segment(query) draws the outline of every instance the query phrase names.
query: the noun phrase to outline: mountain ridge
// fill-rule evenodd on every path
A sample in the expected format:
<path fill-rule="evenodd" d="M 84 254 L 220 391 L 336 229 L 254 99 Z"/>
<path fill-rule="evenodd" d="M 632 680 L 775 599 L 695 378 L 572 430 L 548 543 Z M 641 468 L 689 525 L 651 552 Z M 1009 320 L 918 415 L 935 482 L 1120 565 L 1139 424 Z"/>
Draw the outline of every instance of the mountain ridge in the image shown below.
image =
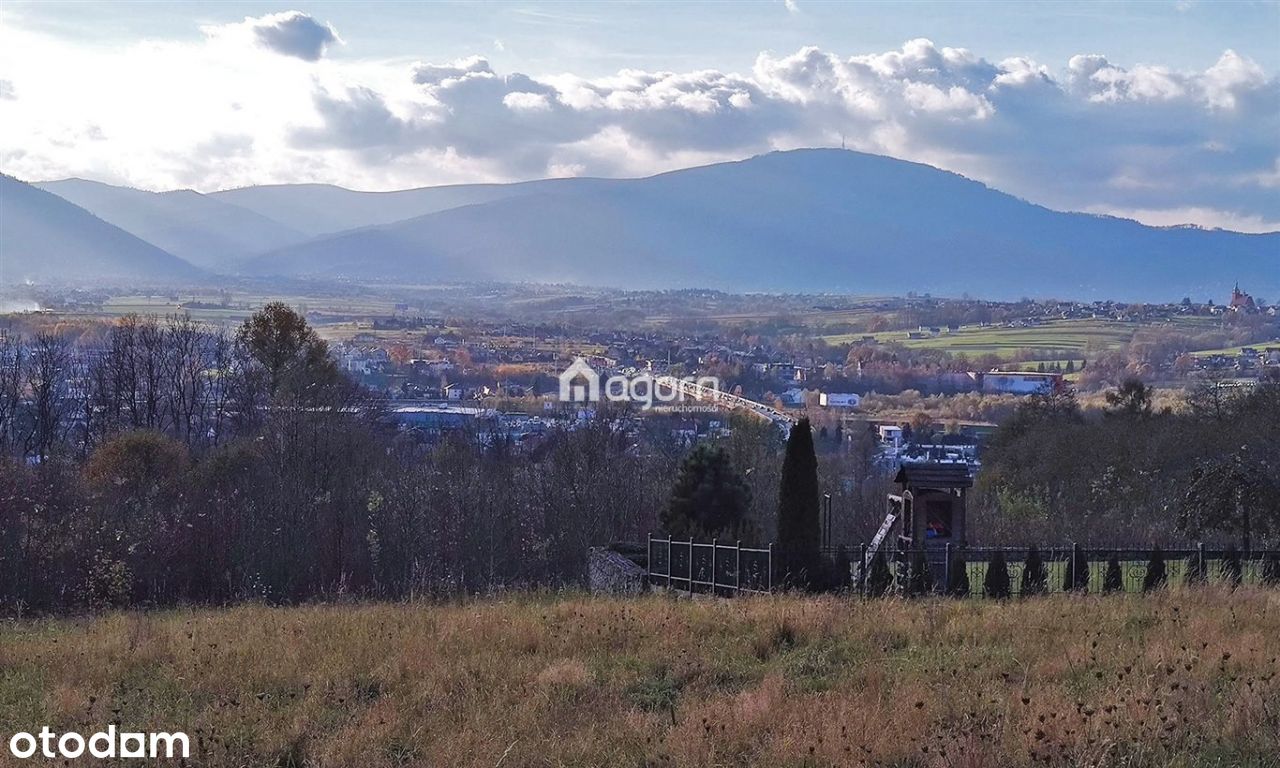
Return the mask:
<path fill-rule="evenodd" d="M 233 271 L 241 260 L 256 254 L 305 241 L 308 236 L 256 212 L 188 189 L 155 192 L 111 185 L 82 179 L 68 179 L 35 184 L 39 188 L 57 195 L 101 218 L 170 253 L 210 271 Z"/>
<path fill-rule="evenodd" d="M 834 289 L 851 293 L 927 291 L 943 294 L 969 293 L 997 298 L 1054 295 L 1137 300 L 1175 300 L 1185 295 L 1218 295 L 1237 278 L 1264 294 L 1280 293 L 1280 233 L 1254 234 L 1187 226 L 1152 227 L 1119 216 L 1056 211 L 958 174 L 915 162 L 845 150 L 803 148 L 634 179 L 562 178 L 503 184 L 450 185 L 368 193 L 325 184 L 257 186 L 204 194 L 188 190 L 154 193 L 74 180 L 45 183 L 54 190 L 108 192 L 113 199 L 145 202 L 146 212 L 128 210 L 111 221 L 145 240 L 168 243 L 210 228 L 217 237 L 226 224 L 208 212 L 235 211 L 239 221 L 271 222 L 286 242 L 257 250 L 247 245 L 223 248 L 213 270 L 246 275 L 412 282 L 421 279 L 563 282 L 605 286 L 803 292 Z M 179 234 L 155 226 L 157 200 L 183 205 Z"/>
<path fill-rule="evenodd" d="M 126 280 L 142 283 L 201 280 L 206 275 L 202 270 L 51 192 L 0 173 L 0 284 L 15 284 L 27 281 L 71 282 L 93 280 Z"/>
<path fill-rule="evenodd" d="M 386 279 L 425 273 L 447 279 L 559 281 L 644 287 L 712 287 L 733 290 L 804 291 L 834 286 L 849 292 L 925 290 L 999 296 L 1065 294 L 1142 298 L 1220 292 L 1222 282 L 1203 270 L 1204 251 L 1220 251 L 1241 278 L 1276 291 L 1275 278 L 1266 274 L 1264 257 L 1280 254 L 1280 234 L 1257 235 L 1220 230 L 1150 227 L 1122 217 L 1056 211 L 997 190 L 975 180 L 922 164 L 839 150 L 796 150 L 633 179 L 591 180 L 586 191 L 567 185 L 436 212 L 398 222 L 339 233 L 261 255 L 247 264 L 250 273 Z M 886 261 L 918 262 L 914 277 L 895 276 Z M 778 276 L 778 266 L 797 253 L 811 264 Z M 1008 279 L 1027 268 L 1040 276 Z M 1089 270 L 1114 274 L 1088 279 Z M 719 255 L 718 263 L 704 264 L 708 254 Z"/>

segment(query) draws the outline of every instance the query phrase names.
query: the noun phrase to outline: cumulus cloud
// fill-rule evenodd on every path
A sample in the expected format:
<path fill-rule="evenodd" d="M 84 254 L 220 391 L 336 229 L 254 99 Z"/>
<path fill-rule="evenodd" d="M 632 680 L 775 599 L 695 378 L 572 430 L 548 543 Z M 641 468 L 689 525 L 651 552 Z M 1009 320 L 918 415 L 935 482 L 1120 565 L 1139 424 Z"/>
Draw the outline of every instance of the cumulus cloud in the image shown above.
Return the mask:
<path fill-rule="evenodd" d="M 205 28 L 205 33 L 212 36 L 245 34 L 261 47 L 281 55 L 293 57 L 307 61 L 318 61 L 330 46 L 342 42 L 332 26 L 300 11 L 293 10 L 256 17 L 247 17 L 239 24 Z"/>
<path fill-rule="evenodd" d="M 1178 71 L 1156 64 L 1121 66 L 1101 54 L 1083 53 L 1064 62 L 1044 62 L 1020 55 L 993 62 L 970 50 L 916 38 L 891 51 L 847 54 L 812 47 L 759 54 L 749 72 L 626 69 L 604 78 L 499 71 L 485 56 L 414 63 L 329 61 L 318 67 L 292 66 L 278 56 L 228 57 L 226 41 L 313 61 L 339 39 L 330 27 L 298 12 L 265 16 L 210 31 L 204 45 L 131 51 L 126 66 L 78 51 L 73 55 L 32 38 L 25 47 L 0 45 L 0 69 L 21 89 L 23 100 L 0 101 L 0 118 L 9 118 L 0 166 L 23 177 L 86 175 L 153 188 L 182 185 L 205 189 L 265 182 L 328 181 L 366 189 L 572 175 L 641 175 L 787 148 L 838 145 L 937 165 L 1053 208 L 1126 213 L 1162 225 L 1179 217 L 1208 226 L 1266 227 L 1279 209 L 1280 81 L 1242 54 L 1228 50 L 1200 71 Z M 110 138 L 97 142 L 79 141 L 88 113 Z M 68 58 L 65 77 L 37 65 L 46 54 Z M 119 82 L 129 83 L 127 100 L 119 97 Z"/>
<path fill-rule="evenodd" d="M 481 56 L 477 55 L 446 64 L 415 64 L 412 70 L 414 82 L 421 85 L 436 86 L 445 85 L 472 77 L 493 77 L 494 73 L 487 59 Z"/>
<path fill-rule="evenodd" d="M 9 100 L 16 99 L 16 93 L 13 85 L 9 80 L 0 79 L 0 99 Z"/>

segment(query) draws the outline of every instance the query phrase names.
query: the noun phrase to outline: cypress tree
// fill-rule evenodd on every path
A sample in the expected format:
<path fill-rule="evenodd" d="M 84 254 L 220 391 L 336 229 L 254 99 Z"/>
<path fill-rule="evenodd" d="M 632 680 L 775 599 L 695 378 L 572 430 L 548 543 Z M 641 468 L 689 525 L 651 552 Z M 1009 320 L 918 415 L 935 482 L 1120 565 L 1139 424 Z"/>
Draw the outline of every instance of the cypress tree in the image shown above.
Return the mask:
<path fill-rule="evenodd" d="M 1145 574 L 1142 588 L 1144 592 L 1150 592 L 1164 587 L 1167 582 L 1167 571 L 1164 556 L 1161 548 L 1157 546 L 1152 550 Z"/>
<path fill-rule="evenodd" d="M 1006 560 L 1002 551 L 997 550 L 989 562 L 984 579 L 984 590 L 986 595 L 991 598 L 1003 599 L 1010 597 L 1010 578 Z"/>
<path fill-rule="evenodd" d="M 1021 578 L 1021 596 L 1026 597 L 1041 595 L 1047 592 L 1048 575 L 1037 546 L 1032 545 L 1028 552 Z"/>
<path fill-rule="evenodd" d="M 807 418 L 803 418 L 791 428 L 782 468 L 777 524 L 778 545 L 783 576 L 789 584 L 800 587 L 807 587 L 818 577 L 820 540 L 819 495 L 816 458 L 811 427 Z"/>
<path fill-rule="evenodd" d="M 946 587 L 947 594 L 954 597 L 963 598 L 969 596 L 971 588 L 968 573 L 967 562 L 958 550 L 953 556 L 948 571 L 948 583 Z"/>
<path fill-rule="evenodd" d="M 1107 594 L 1124 591 L 1123 576 L 1121 566 L 1117 555 L 1113 554 L 1108 560 L 1104 577 L 1103 592 Z"/>
<path fill-rule="evenodd" d="M 1228 548 L 1224 555 L 1222 563 L 1222 573 L 1224 581 L 1229 585 L 1233 587 L 1240 585 L 1242 578 L 1243 571 L 1241 559 L 1241 554 L 1233 543 Z"/>
<path fill-rule="evenodd" d="M 879 597 L 885 595 L 890 589 L 892 582 L 892 577 L 882 549 L 878 549 L 872 559 L 866 583 L 868 596 Z"/>
<path fill-rule="evenodd" d="M 1087 592 L 1090 578 L 1088 563 L 1083 550 L 1076 548 L 1069 557 L 1064 571 L 1063 588 L 1064 592 L 1077 591 Z"/>

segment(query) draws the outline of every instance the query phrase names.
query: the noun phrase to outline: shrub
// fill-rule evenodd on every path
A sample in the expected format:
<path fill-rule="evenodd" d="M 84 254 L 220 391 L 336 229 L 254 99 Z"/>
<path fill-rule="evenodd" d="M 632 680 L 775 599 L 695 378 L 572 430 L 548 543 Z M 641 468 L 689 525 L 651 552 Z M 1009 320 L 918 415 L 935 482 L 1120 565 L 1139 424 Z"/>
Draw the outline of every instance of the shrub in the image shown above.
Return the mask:
<path fill-rule="evenodd" d="M 1269 552 L 1263 559 L 1261 565 L 1260 582 L 1265 585 L 1273 585 L 1280 584 L 1280 555 L 1275 552 Z"/>
<path fill-rule="evenodd" d="M 1207 582 L 1207 561 L 1203 554 L 1203 549 L 1187 558 L 1187 564 L 1184 581 L 1186 585 L 1192 585 L 1203 584 Z"/>
<path fill-rule="evenodd" d="M 892 575 L 889 569 L 882 549 L 878 549 L 872 560 L 867 579 L 867 595 L 875 597 L 884 596 L 889 590 L 892 584 Z"/>
<path fill-rule="evenodd" d="M 1241 554 L 1234 544 L 1229 546 L 1224 555 L 1222 563 L 1222 575 L 1225 582 L 1231 586 L 1238 586 L 1242 580 L 1242 570 Z"/>
<path fill-rule="evenodd" d="M 1152 549 L 1143 582 L 1143 592 L 1149 592 L 1164 587 L 1167 582 L 1167 571 L 1164 556 L 1161 548 L 1157 546 Z"/>
<path fill-rule="evenodd" d="M 832 588 L 838 590 L 846 590 L 850 585 L 852 573 L 852 562 L 847 548 L 843 544 L 838 547 L 833 563 Z"/>
<path fill-rule="evenodd" d="M 988 565 L 984 580 L 984 591 L 988 597 L 1001 599 L 1010 597 L 1010 579 L 1007 564 L 1003 552 L 996 551 Z"/>
<path fill-rule="evenodd" d="M 932 591 L 933 583 L 928 560 L 923 550 L 917 550 L 912 553 L 910 564 L 910 573 L 908 583 L 908 593 L 913 596 L 917 596 L 927 594 Z"/>
<path fill-rule="evenodd" d="M 971 588 L 968 573 L 967 563 L 961 552 L 956 552 L 953 556 L 948 569 L 948 582 L 946 586 L 946 593 L 951 596 L 962 598 L 967 597 L 970 593 Z"/>
<path fill-rule="evenodd" d="M 1103 593 L 1109 593 L 1120 592 L 1124 591 L 1123 576 L 1121 566 L 1117 555 L 1113 554 L 1107 562 L 1103 585 Z"/>
<path fill-rule="evenodd" d="M 1037 546 L 1032 545 L 1028 551 L 1021 579 L 1020 592 L 1022 596 L 1026 597 L 1044 594 L 1047 590 L 1047 584 L 1048 578 L 1046 569 Z"/>
<path fill-rule="evenodd" d="M 1069 557 L 1064 571 L 1063 588 L 1064 592 L 1076 591 L 1087 592 L 1090 578 L 1088 561 L 1082 549 L 1073 548 L 1072 553 Z"/>

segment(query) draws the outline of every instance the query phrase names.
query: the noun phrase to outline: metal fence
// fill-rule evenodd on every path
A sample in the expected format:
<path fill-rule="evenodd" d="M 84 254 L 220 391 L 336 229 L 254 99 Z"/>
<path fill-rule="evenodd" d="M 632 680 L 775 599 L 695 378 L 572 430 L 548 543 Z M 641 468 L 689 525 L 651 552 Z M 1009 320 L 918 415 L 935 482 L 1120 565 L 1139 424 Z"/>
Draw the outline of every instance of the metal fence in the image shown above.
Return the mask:
<path fill-rule="evenodd" d="M 661 538 L 650 535 L 648 539 L 648 579 L 651 584 L 674 590 L 715 594 L 766 593 L 773 591 L 773 544 L 763 548 L 742 547 L 740 540 L 728 545 L 713 539 L 711 543 L 700 543 L 693 540 L 676 540 L 669 536 Z"/>
<path fill-rule="evenodd" d="M 1105 548 L 1069 546 L 1037 547 L 1044 579 L 1026 575 L 1031 547 L 955 547 L 916 549 L 892 548 L 883 552 L 888 572 L 887 593 L 903 595 L 952 592 L 959 583 L 952 571 L 963 561 L 967 578 L 967 597 L 990 597 L 984 584 L 992 562 L 1002 555 L 1006 565 L 1010 598 L 1022 596 L 1026 586 L 1036 594 L 1063 593 L 1143 592 L 1154 548 L 1146 547 Z M 1280 550 L 1253 550 L 1246 552 L 1201 546 L 1160 550 L 1166 574 L 1159 584 L 1219 583 L 1224 584 L 1280 584 Z M 859 568 L 856 559 L 850 576 L 852 589 L 869 596 L 885 584 L 874 584 L 874 562 L 861 547 L 866 568 Z M 1108 579 L 1113 559 L 1116 566 L 1111 584 Z"/>
<path fill-rule="evenodd" d="M 1125 592 L 1140 593 L 1146 588 L 1153 548 L 1135 546 L 1102 548 L 1073 545 L 1037 547 L 1044 579 L 1029 578 L 1025 572 L 1031 547 L 931 547 L 920 549 L 884 546 L 875 557 L 864 544 L 848 550 L 849 573 L 838 574 L 831 586 L 866 596 L 938 594 L 954 593 L 961 581 L 952 570 L 963 562 L 967 579 L 966 597 L 989 597 L 985 584 L 988 571 L 999 555 L 1006 563 L 1009 597 L 1023 597 L 1024 585 L 1036 594 Z M 743 547 L 739 541 L 731 544 L 649 536 L 647 550 L 649 584 L 682 592 L 730 595 L 741 593 L 764 594 L 785 588 L 788 574 L 776 572 L 775 544 L 762 548 Z M 1254 584 L 1280 584 L 1280 550 L 1238 551 L 1201 546 L 1161 550 L 1166 575 L 1161 584 L 1211 583 Z M 829 567 L 838 562 L 837 548 L 823 548 L 821 556 Z M 877 575 L 876 557 L 882 558 L 884 569 Z"/>

